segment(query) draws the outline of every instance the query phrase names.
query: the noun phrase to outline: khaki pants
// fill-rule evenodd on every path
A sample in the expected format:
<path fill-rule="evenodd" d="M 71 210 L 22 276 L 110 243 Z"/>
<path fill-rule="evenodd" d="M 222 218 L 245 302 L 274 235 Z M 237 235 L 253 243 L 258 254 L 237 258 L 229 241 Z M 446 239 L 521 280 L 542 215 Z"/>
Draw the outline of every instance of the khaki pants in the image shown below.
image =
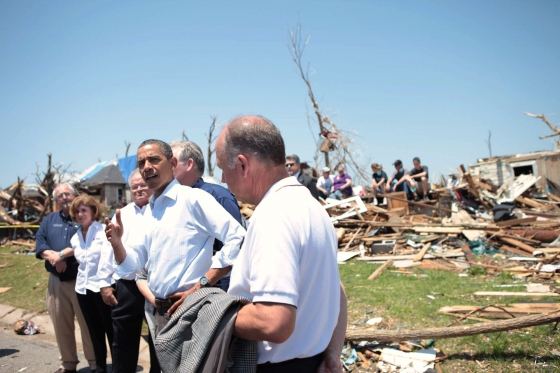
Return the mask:
<path fill-rule="evenodd" d="M 79 362 L 77 353 L 74 317 L 76 317 L 80 327 L 84 354 L 91 368 L 96 369 L 95 358 L 92 344 L 87 326 L 78 303 L 75 287 L 76 280 L 61 282 L 57 276 L 50 273 L 47 291 L 47 309 L 50 315 L 54 328 L 58 347 L 61 355 L 62 367 L 67 370 L 75 370 Z"/>

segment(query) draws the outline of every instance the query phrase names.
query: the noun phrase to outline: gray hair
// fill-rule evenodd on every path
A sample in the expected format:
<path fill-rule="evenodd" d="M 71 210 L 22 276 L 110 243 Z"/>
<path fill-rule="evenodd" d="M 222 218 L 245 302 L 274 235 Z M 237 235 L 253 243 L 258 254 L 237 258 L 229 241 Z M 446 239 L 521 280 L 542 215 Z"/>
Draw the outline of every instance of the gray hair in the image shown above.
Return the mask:
<path fill-rule="evenodd" d="M 286 160 L 293 160 L 296 164 L 300 164 L 300 160 L 299 156 L 295 155 L 296 154 L 290 154 L 292 155 L 288 155 L 284 158 L 286 158 Z"/>
<path fill-rule="evenodd" d="M 63 183 L 56 185 L 53 191 L 53 198 L 56 199 L 57 199 L 57 195 L 56 191 L 59 187 L 66 186 L 69 188 L 74 195 L 75 196 L 77 196 L 77 192 L 76 191 L 72 185 L 68 183 Z"/>
<path fill-rule="evenodd" d="M 135 174 L 139 174 L 140 176 L 140 172 L 138 168 L 135 168 L 129 176 L 128 181 L 129 186 L 131 186 L 131 182 L 133 177 L 137 175 Z"/>
<path fill-rule="evenodd" d="M 144 141 L 139 145 L 138 149 L 139 149 L 144 146 L 151 145 L 158 145 L 160 150 L 168 160 L 172 158 L 173 156 L 172 150 L 170 146 L 166 142 L 159 140 L 153 139 L 149 139 Z"/>
<path fill-rule="evenodd" d="M 178 161 L 183 164 L 187 162 L 189 159 L 193 159 L 194 164 L 197 171 L 200 175 L 203 175 L 205 170 L 204 157 L 201 148 L 195 143 L 191 141 L 186 141 L 176 140 L 169 143 L 169 144 L 172 149 L 178 149 L 177 156 Z"/>
<path fill-rule="evenodd" d="M 226 126 L 226 131 L 222 147 L 227 160 L 229 168 L 233 169 L 236 163 L 237 155 L 242 154 L 246 154 L 256 158 L 261 163 L 271 167 L 285 164 L 285 147 L 283 139 L 279 130 L 271 121 L 261 116 L 238 116 L 231 120 Z"/>

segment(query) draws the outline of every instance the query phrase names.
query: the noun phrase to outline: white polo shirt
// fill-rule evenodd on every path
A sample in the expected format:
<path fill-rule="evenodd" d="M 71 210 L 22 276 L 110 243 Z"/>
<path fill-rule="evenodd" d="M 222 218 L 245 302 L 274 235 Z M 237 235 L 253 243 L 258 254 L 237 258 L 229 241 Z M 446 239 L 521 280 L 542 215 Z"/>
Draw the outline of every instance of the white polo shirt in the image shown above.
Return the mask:
<path fill-rule="evenodd" d="M 306 187 L 302 186 L 295 177 L 288 177 L 274 184 L 257 207 L 251 217 L 244 243 L 233 269 L 228 293 L 246 297 L 255 302 L 271 302 L 288 304 L 297 307 L 295 330 L 288 340 L 281 344 L 264 341 L 258 343 L 258 364 L 269 362 L 275 363 L 297 358 L 311 357 L 324 351 L 330 340 L 338 319 L 340 300 L 340 280 L 336 256 L 337 252 L 337 237 L 333 226 L 327 213 L 311 195 Z"/>

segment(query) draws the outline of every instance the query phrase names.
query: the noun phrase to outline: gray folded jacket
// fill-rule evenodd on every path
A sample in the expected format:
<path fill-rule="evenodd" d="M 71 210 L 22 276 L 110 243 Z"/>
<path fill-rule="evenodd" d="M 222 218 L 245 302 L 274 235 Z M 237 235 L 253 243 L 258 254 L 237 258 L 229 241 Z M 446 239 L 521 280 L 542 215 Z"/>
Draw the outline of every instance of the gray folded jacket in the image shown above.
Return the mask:
<path fill-rule="evenodd" d="M 203 288 L 190 295 L 172 317 L 156 338 L 154 343 L 161 369 L 165 373 L 252 373 L 256 372 L 257 356 L 257 342 L 231 336 L 233 331 L 237 312 L 241 305 L 250 303 L 249 299 L 242 297 L 230 295 L 217 288 Z"/>

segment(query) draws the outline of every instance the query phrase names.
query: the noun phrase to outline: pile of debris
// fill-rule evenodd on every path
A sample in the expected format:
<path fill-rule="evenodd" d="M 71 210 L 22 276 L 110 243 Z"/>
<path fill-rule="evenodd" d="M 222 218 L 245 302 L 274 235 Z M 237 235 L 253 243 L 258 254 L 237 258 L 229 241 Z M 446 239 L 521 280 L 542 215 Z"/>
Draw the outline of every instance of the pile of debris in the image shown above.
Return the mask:
<path fill-rule="evenodd" d="M 494 188 L 464 172 L 461 177 L 446 187 L 435 188 L 430 203 L 409 201 L 404 191 L 382 195 L 387 201 L 386 209 L 368 201 L 369 196 L 349 198 L 341 201 L 327 200 L 325 207 L 337 229 L 339 244 L 339 263 L 356 256 L 361 260 L 377 263 L 389 263 L 396 268 L 419 267 L 459 271 L 475 266 L 485 267 L 489 272 L 508 271 L 520 276 L 531 276 L 548 279 L 559 279 L 560 261 L 560 209 L 557 205 L 560 198 L 548 193 L 545 200 L 540 190 L 531 187 L 539 180 L 531 175 L 520 175 L 507 189 L 502 186 L 493 192 Z M 498 254 L 508 261 L 496 265 L 495 257 L 476 257 L 472 254 Z M 479 185 L 488 185 L 487 190 Z"/>

